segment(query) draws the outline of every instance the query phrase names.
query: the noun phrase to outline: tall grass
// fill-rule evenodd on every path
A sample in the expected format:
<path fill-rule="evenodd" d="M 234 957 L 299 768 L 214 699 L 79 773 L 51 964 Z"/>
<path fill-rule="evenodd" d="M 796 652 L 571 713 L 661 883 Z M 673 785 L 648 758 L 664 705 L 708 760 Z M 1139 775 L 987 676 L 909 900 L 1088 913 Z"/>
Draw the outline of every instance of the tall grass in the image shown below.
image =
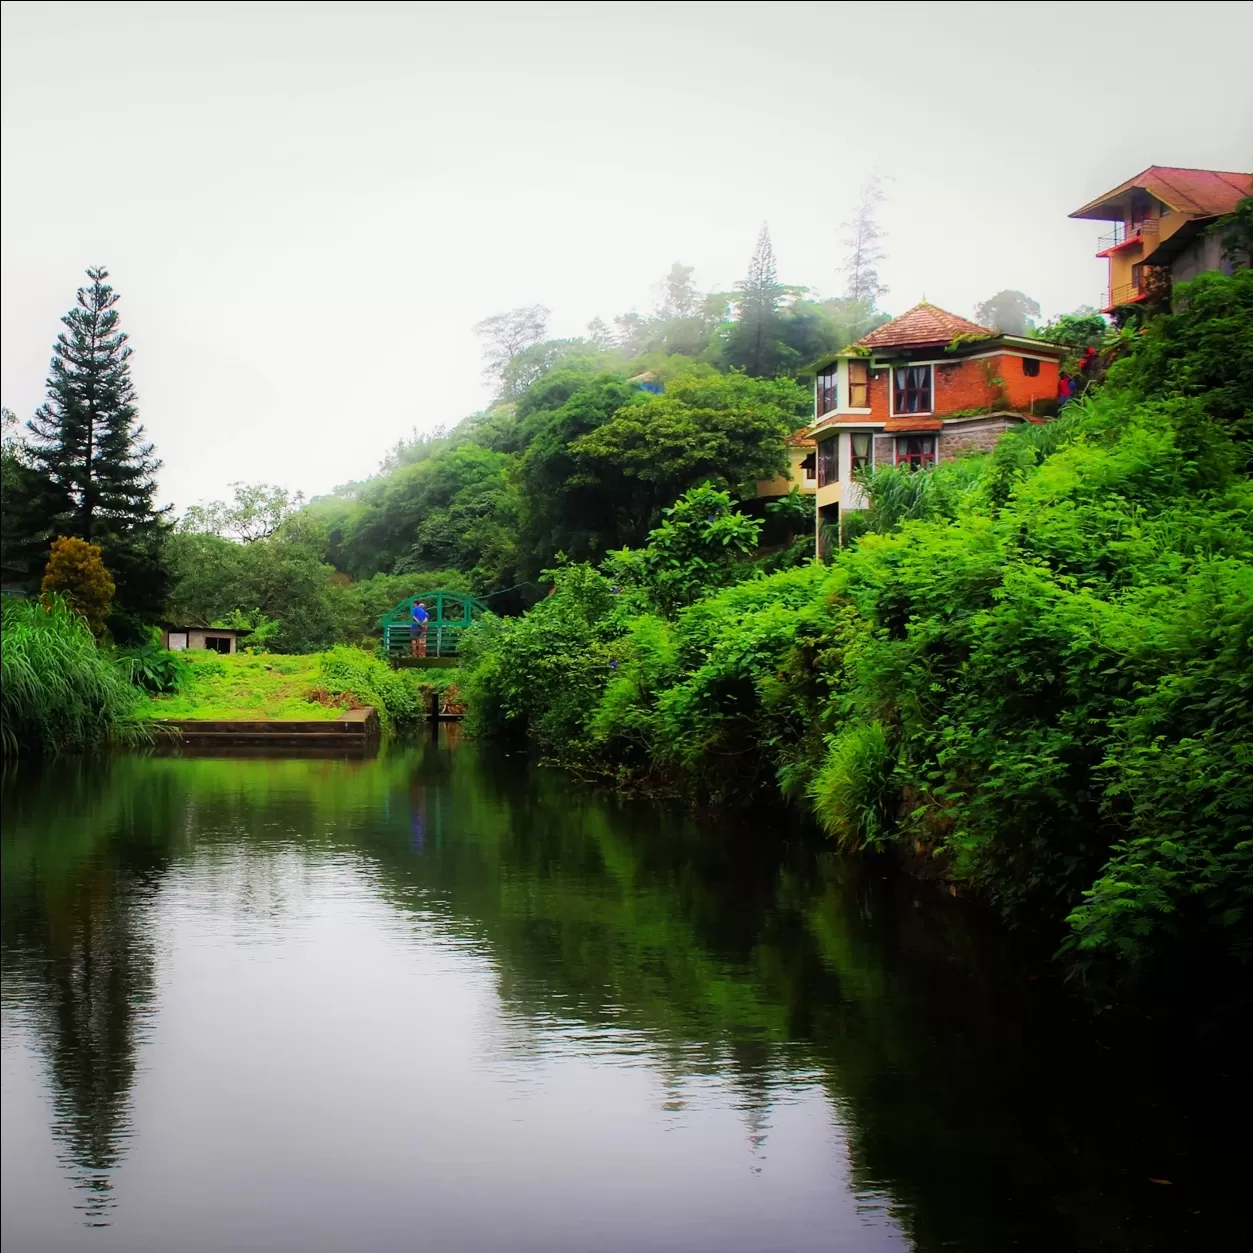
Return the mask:
<path fill-rule="evenodd" d="M 57 597 L 47 607 L 36 601 L 7 597 L 0 601 L 0 750 L 7 759 L 30 753 L 52 754 L 63 751 L 89 748 L 109 742 L 132 742 L 144 735 L 134 716 L 141 696 L 130 681 L 127 663 L 116 660 L 98 646 L 85 622 Z"/>

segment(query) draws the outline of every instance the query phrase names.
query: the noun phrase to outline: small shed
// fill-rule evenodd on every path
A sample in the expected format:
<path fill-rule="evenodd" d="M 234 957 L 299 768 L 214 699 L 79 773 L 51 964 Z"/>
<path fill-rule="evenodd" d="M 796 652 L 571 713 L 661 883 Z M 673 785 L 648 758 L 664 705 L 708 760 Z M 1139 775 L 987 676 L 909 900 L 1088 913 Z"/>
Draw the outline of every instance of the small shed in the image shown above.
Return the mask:
<path fill-rule="evenodd" d="M 172 651 L 195 650 L 207 650 L 227 654 L 237 653 L 239 639 L 251 633 L 249 629 L 233 629 L 199 626 L 181 626 L 167 625 L 162 628 L 162 647 Z"/>

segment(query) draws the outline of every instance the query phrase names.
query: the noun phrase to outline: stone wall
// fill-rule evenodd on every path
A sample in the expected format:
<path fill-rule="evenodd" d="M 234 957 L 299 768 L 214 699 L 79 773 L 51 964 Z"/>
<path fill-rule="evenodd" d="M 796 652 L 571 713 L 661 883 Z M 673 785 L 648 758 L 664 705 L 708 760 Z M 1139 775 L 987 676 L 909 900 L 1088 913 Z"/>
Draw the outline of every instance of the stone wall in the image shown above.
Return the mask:
<path fill-rule="evenodd" d="M 950 460 L 970 453 L 991 451 L 1004 433 L 1016 423 L 1008 419 L 998 419 L 994 421 L 978 423 L 941 432 L 938 443 L 938 460 Z"/>

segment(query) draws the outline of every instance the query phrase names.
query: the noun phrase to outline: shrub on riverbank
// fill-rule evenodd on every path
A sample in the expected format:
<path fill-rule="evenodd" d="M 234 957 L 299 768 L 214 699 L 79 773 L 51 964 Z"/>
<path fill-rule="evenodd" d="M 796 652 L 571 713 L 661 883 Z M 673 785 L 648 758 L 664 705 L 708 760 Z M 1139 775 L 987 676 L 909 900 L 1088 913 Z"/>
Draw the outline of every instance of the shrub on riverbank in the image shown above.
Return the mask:
<path fill-rule="evenodd" d="M 1241 473 L 1246 433 L 1232 413 L 1253 408 L 1248 379 L 1235 368 L 1215 372 L 1212 333 L 1230 350 L 1253 359 L 1253 280 L 1206 280 L 1203 301 L 1157 321 L 1100 398 L 1071 408 L 1057 423 L 1012 432 L 991 456 L 936 467 L 924 493 L 899 470 L 875 475 L 869 532 L 833 562 L 750 580 L 693 600 L 655 598 L 643 579 L 629 587 L 630 562 L 562 572 L 553 595 L 521 620 L 485 624 L 467 648 L 474 725 L 486 734 L 525 734 L 557 761 L 627 783 L 644 782 L 726 803 L 779 792 L 802 802 L 844 848 L 898 848 L 1017 921 L 1044 919 L 1079 964 L 1096 955 L 1135 966 L 1201 947 L 1246 961 L 1253 950 L 1253 551 L 1253 489 Z M 1183 346 L 1161 370 L 1163 344 Z"/>
<path fill-rule="evenodd" d="M 4 757 L 85 749 L 111 742 L 131 742 L 142 734 L 135 716 L 140 697 L 130 680 L 128 666 L 98 646 L 87 623 L 53 594 L 45 603 L 5 596 L 0 603 L 0 744 Z"/>

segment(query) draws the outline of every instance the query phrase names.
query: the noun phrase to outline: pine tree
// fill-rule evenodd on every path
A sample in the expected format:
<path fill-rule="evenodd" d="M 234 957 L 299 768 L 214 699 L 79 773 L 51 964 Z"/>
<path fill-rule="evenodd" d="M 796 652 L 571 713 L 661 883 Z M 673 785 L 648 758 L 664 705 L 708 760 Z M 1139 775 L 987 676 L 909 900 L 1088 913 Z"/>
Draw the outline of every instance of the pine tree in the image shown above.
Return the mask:
<path fill-rule="evenodd" d="M 779 307 L 784 291 L 777 278 L 777 269 L 768 227 L 763 223 L 746 278 L 736 284 L 738 319 L 728 345 L 731 364 L 741 366 L 751 376 L 765 376 L 774 373 L 778 355 Z"/>
<path fill-rule="evenodd" d="M 30 421 L 29 455 L 41 487 L 30 508 L 31 523 L 45 549 L 56 536 L 69 536 L 100 545 L 118 584 L 114 635 L 160 614 L 166 589 L 160 558 L 163 531 L 162 514 L 153 505 L 159 461 L 137 422 L 136 393 L 130 376 L 128 335 L 119 329 L 118 296 L 107 283 L 108 271 L 102 266 L 86 271 L 91 284 L 78 290 L 76 306 L 61 319 L 65 327 L 57 338 L 47 384 L 47 399 Z"/>

